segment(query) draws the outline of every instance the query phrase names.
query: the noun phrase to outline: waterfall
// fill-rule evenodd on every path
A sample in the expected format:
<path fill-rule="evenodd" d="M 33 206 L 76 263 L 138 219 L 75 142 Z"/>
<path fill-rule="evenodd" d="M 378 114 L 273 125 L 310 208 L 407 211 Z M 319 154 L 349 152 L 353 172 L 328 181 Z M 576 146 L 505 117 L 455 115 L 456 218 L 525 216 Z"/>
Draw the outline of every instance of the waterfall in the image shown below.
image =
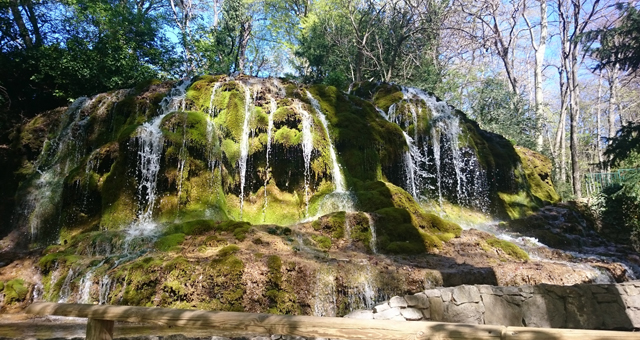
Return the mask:
<path fill-rule="evenodd" d="M 310 169 L 311 155 L 313 148 L 313 138 L 312 134 L 311 129 L 313 125 L 312 119 L 308 112 L 304 110 L 299 102 L 297 102 L 297 110 L 301 117 L 302 129 L 302 145 L 304 162 L 305 170 L 304 168 L 305 188 L 305 205 L 306 207 L 305 214 L 308 215 L 309 201 Z"/>
<path fill-rule="evenodd" d="M 246 179 L 247 161 L 249 149 L 249 143 L 250 123 L 252 110 L 251 105 L 251 94 L 249 88 L 246 86 L 244 86 L 245 94 L 244 120 L 241 140 L 240 145 L 240 154 L 239 165 L 241 186 L 240 189 L 241 190 L 240 197 L 240 219 L 242 219 L 243 214 L 244 192 L 245 181 Z"/>
<path fill-rule="evenodd" d="M 406 176 L 406 188 L 411 194 L 414 198 L 418 198 L 418 191 L 416 187 L 416 165 L 412 156 L 412 151 L 416 149 L 413 145 L 413 141 L 407 133 L 403 131 L 403 135 L 407 144 L 409 151 L 405 152 L 404 159 L 404 165 Z"/>
<path fill-rule="evenodd" d="M 348 286 L 347 290 L 348 310 L 351 311 L 358 309 L 370 309 L 374 307 L 377 299 L 377 295 L 378 288 L 374 277 L 372 273 L 371 265 L 367 262 L 366 264 L 356 266 L 349 271 L 350 273 L 346 283 Z"/>
<path fill-rule="evenodd" d="M 81 280 L 80 285 L 81 289 L 80 292 L 80 297 L 78 302 L 86 304 L 91 302 L 90 295 L 91 285 L 92 287 L 93 281 L 93 270 L 89 270 Z"/>
<path fill-rule="evenodd" d="M 99 304 L 101 305 L 109 303 L 108 298 L 110 293 L 111 285 L 111 278 L 107 275 L 109 274 L 106 274 L 100 279 L 99 284 Z"/>
<path fill-rule="evenodd" d="M 128 233 L 131 237 L 150 234 L 155 232 L 156 225 L 153 220 L 153 212 L 156 201 L 156 190 L 158 171 L 159 173 L 164 141 L 161 128 L 162 120 L 169 114 L 178 110 L 185 111 L 185 103 L 186 89 L 190 84 L 190 80 L 183 80 L 178 86 L 174 87 L 164 99 L 160 103 L 159 115 L 149 122 L 147 122 L 138 128 L 137 143 L 138 141 L 138 160 L 137 173 L 140 179 L 138 186 L 138 196 L 139 212 L 137 221 L 128 228 Z"/>
<path fill-rule="evenodd" d="M 177 168 L 178 172 L 177 195 L 177 209 L 179 212 L 180 206 L 180 199 L 182 191 L 182 185 L 184 173 L 184 168 L 187 157 L 187 150 L 186 146 L 187 142 L 186 134 L 188 117 L 186 113 L 184 113 L 183 128 L 183 132 L 181 148 L 179 152 Z"/>
<path fill-rule="evenodd" d="M 365 213 L 368 219 L 369 227 L 371 234 L 370 245 L 371 251 L 375 254 L 377 254 L 377 239 L 375 227 L 375 222 L 371 215 L 369 213 Z"/>
<path fill-rule="evenodd" d="M 29 229 L 31 240 L 35 240 L 46 218 L 51 216 L 57 212 L 64 180 L 71 170 L 77 166 L 79 161 L 84 155 L 83 140 L 77 137 L 84 135 L 83 131 L 87 124 L 87 119 L 81 120 L 81 111 L 92 102 L 87 97 L 81 97 L 71 104 L 61 118 L 60 124 L 55 133 L 56 138 L 51 140 L 45 140 L 42 150 L 35 163 L 36 175 L 21 196 L 25 198 L 17 206 L 16 214 L 18 221 L 16 225 L 27 225 Z"/>
<path fill-rule="evenodd" d="M 437 189 L 438 201 L 442 207 L 445 193 L 456 199 L 459 204 L 470 206 L 486 211 L 489 206 L 487 177 L 472 149 L 468 148 L 462 148 L 459 143 L 461 132 L 459 119 L 445 102 L 438 101 L 435 97 L 418 89 L 402 87 L 403 98 L 400 102 L 392 104 L 386 114 L 382 109 L 377 109 L 383 118 L 401 127 L 409 150 L 404 154 L 403 159 L 405 178 L 404 188 L 416 199 L 420 199 L 422 194 L 428 189 Z M 422 136 L 419 131 L 420 119 L 424 107 L 429 108 L 431 112 L 429 136 Z M 407 130 L 413 125 L 413 138 L 408 135 Z M 430 157 L 430 150 L 433 155 L 433 162 Z M 432 188 L 434 181 L 437 188 Z"/>
<path fill-rule="evenodd" d="M 330 267 L 322 267 L 316 271 L 316 280 L 313 295 L 313 316 L 321 316 L 336 317 L 336 307 L 337 303 L 336 294 L 336 286 L 335 281 L 336 279 L 334 270 Z"/>
<path fill-rule="evenodd" d="M 335 192 L 345 192 L 344 180 L 341 172 L 341 168 L 338 162 L 335 150 L 328 127 L 329 124 L 324 114 L 321 109 L 318 101 L 314 98 L 310 92 L 306 91 L 307 96 L 313 107 L 315 111 L 317 116 L 321 122 L 325 132 L 326 132 L 327 138 L 329 145 L 329 151 L 332 164 L 332 170 L 331 168 L 332 175 L 334 182 L 335 188 Z"/>
<path fill-rule="evenodd" d="M 59 297 L 58 303 L 64 303 L 68 302 L 72 292 L 70 286 L 72 281 L 75 277 L 73 268 L 70 268 L 60 289 Z"/>
<path fill-rule="evenodd" d="M 264 223 L 266 216 L 266 211 L 268 204 L 268 195 L 267 191 L 268 183 L 270 176 L 269 158 L 271 147 L 272 134 L 274 122 L 273 123 L 274 114 L 277 109 L 277 103 L 271 95 L 269 98 L 270 104 L 270 111 L 268 121 L 267 134 L 266 157 L 265 173 L 264 192 L 263 220 Z"/>

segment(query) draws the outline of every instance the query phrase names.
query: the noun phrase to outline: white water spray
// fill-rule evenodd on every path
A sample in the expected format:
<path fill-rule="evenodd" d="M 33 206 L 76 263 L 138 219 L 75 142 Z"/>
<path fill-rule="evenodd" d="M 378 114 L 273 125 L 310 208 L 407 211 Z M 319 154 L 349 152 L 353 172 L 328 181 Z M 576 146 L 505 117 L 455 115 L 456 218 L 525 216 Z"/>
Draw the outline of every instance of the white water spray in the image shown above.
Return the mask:
<path fill-rule="evenodd" d="M 247 163 L 248 154 L 249 150 L 249 141 L 250 125 L 252 110 L 251 103 L 251 95 L 250 91 L 248 87 L 244 86 L 245 94 L 245 105 L 244 109 L 245 113 L 241 140 L 240 145 L 240 155 L 239 164 L 241 188 L 240 201 L 240 218 L 241 220 L 243 215 L 244 193 L 244 189 L 246 177 Z"/>
<path fill-rule="evenodd" d="M 332 175 L 334 182 L 335 188 L 335 192 L 345 192 L 344 180 L 341 172 L 341 168 L 337 159 L 335 148 L 332 141 L 328 126 L 329 124 L 326 117 L 322 111 L 319 102 L 312 96 L 310 92 L 306 91 L 307 96 L 313 107 L 315 111 L 318 118 L 321 122 L 325 132 L 326 132 L 327 138 L 329 145 L 329 151 L 332 164 L 332 170 L 331 168 Z"/>
<path fill-rule="evenodd" d="M 137 221 L 128 228 L 127 233 L 131 237 L 154 234 L 156 225 L 153 219 L 153 212 L 157 197 L 156 189 L 158 173 L 159 172 L 164 140 L 161 128 L 162 120 L 169 114 L 178 110 L 185 111 L 185 103 L 186 89 L 190 84 L 190 80 L 183 80 L 178 86 L 174 87 L 164 99 L 160 103 L 159 115 L 149 122 L 147 122 L 138 128 L 138 134 L 136 138 L 139 146 L 138 151 L 138 164 L 137 173 L 140 179 L 138 186 L 138 203 L 140 208 Z"/>

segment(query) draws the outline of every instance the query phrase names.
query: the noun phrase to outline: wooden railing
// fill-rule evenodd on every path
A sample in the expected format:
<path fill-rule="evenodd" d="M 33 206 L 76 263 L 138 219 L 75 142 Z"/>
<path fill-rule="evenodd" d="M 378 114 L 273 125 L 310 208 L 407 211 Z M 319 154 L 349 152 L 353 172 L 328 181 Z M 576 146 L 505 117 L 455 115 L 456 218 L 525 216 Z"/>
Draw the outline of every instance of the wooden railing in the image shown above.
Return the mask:
<path fill-rule="evenodd" d="M 241 331 L 251 334 L 273 334 L 340 339 L 396 339 L 400 340 L 413 339 L 484 339 L 519 340 L 570 340 L 640 339 L 640 333 L 629 332 L 513 327 L 418 321 L 410 322 L 383 320 L 364 320 L 330 317 L 296 316 L 248 313 L 206 311 L 158 308 L 100 305 L 44 303 L 34 303 L 27 308 L 26 313 L 37 315 L 51 315 L 88 318 L 86 340 L 109 340 L 113 338 L 114 321 L 161 324 L 170 326 L 206 328 L 217 331 L 237 333 Z"/>

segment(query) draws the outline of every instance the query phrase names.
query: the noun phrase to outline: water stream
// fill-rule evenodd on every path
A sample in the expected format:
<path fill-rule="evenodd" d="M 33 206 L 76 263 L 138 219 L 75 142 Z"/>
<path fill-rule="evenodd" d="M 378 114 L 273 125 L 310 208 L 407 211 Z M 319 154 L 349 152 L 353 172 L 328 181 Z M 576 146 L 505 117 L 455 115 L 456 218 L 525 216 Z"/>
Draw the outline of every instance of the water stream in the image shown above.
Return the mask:
<path fill-rule="evenodd" d="M 247 165 L 247 161 L 249 149 L 249 138 L 252 109 L 251 95 L 250 90 L 247 86 L 244 86 L 245 97 L 244 102 L 244 118 L 241 141 L 240 142 L 240 157 L 239 161 L 240 179 L 240 219 L 242 221 L 244 201 L 244 190 L 246 178 Z"/>
<path fill-rule="evenodd" d="M 311 129 L 313 125 L 312 118 L 308 112 L 302 108 L 300 102 L 297 102 L 296 108 L 301 117 L 302 133 L 302 144 L 304 164 L 305 198 L 305 215 L 308 216 L 309 212 L 309 200 L 310 172 L 311 154 L 313 150 L 313 138 L 312 134 Z"/>
<path fill-rule="evenodd" d="M 127 230 L 128 234 L 132 237 L 153 234 L 156 228 L 156 224 L 153 219 L 153 213 L 157 197 L 156 188 L 158 172 L 159 172 L 164 140 L 161 128 L 162 121 L 169 114 L 178 110 L 185 111 L 185 104 L 186 88 L 191 84 L 190 80 L 182 80 L 177 86 L 173 88 L 161 102 L 158 116 L 140 126 L 136 137 L 138 144 L 138 159 L 137 174 L 140 179 L 137 187 L 139 211 L 137 219 Z"/>

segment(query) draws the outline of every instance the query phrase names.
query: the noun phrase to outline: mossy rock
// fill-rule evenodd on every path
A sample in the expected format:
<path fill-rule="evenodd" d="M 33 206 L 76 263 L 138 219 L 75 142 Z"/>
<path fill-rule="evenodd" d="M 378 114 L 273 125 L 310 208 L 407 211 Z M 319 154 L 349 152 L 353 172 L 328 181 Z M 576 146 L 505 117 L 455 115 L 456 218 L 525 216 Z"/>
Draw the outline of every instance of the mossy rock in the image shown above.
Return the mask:
<path fill-rule="evenodd" d="M 339 239 L 345 237 L 345 231 L 346 213 L 342 211 L 323 216 L 311 223 L 315 231 L 320 231 L 329 235 L 334 239 Z"/>
<path fill-rule="evenodd" d="M 185 234 L 179 233 L 169 235 L 159 238 L 154 244 L 154 248 L 160 251 L 174 251 L 180 249 L 179 245 L 185 240 Z"/>
<path fill-rule="evenodd" d="M 22 302 L 26 299 L 29 292 L 29 284 L 21 279 L 14 279 L 4 283 L 2 291 L 4 295 L 4 304 L 9 305 L 16 303 Z"/>
<path fill-rule="evenodd" d="M 529 261 L 529 256 L 526 252 L 516 245 L 508 241 L 499 239 L 495 237 L 491 237 L 486 240 L 487 244 L 496 249 L 501 249 L 504 253 L 513 258 L 518 260 L 525 261 Z"/>

